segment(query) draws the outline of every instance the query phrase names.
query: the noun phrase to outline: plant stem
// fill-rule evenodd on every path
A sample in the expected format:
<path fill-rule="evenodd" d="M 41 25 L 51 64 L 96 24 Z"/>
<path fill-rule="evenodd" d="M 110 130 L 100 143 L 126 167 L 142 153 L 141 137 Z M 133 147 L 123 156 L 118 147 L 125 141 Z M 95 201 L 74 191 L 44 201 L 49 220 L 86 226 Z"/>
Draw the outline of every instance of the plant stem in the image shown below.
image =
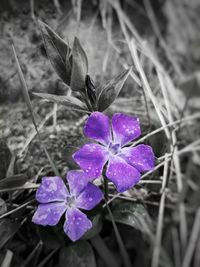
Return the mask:
<path fill-rule="evenodd" d="M 106 202 L 107 202 L 109 197 L 108 194 L 108 181 L 104 176 L 104 189 Z"/>
<path fill-rule="evenodd" d="M 121 254 L 124 264 L 125 267 L 132 267 L 132 265 L 128 254 L 124 245 L 123 241 L 119 232 L 116 224 L 111 210 L 107 201 L 108 201 L 108 181 L 104 174 L 105 172 L 103 171 L 104 184 L 105 200 L 107 209 L 112 222 L 114 231 L 116 236 L 117 241 Z"/>

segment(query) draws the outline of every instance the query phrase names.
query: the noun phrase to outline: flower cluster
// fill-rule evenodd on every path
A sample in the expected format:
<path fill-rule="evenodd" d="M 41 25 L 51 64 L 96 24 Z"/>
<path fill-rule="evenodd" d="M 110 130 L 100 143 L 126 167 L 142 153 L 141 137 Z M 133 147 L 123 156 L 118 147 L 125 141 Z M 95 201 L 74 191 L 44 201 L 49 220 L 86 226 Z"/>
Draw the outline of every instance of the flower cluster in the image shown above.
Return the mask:
<path fill-rule="evenodd" d="M 133 187 L 141 179 L 141 173 L 154 169 L 154 155 L 151 147 L 143 144 L 133 147 L 129 146 L 130 142 L 142 135 L 138 118 L 119 113 L 113 115 L 111 122 L 108 116 L 100 112 L 93 112 L 89 117 L 84 128 L 84 135 L 90 139 L 94 139 L 97 143 L 89 143 L 85 145 L 73 154 L 73 158 L 82 170 L 75 170 L 69 171 L 66 178 L 70 190 L 68 190 L 62 178 L 57 176 L 53 177 L 43 177 L 41 184 L 36 193 L 36 200 L 40 203 L 32 219 L 34 223 L 42 225 L 56 225 L 65 212 L 65 216 L 64 231 L 72 241 L 78 240 L 87 231 L 92 227 L 92 223 L 80 209 L 87 210 L 93 209 L 102 200 L 103 195 L 100 189 L 92 183 L 93 180 L 100 177 L 104 169 L 106 177 L 114 183 L 118 192 L 123 192 Z"/>

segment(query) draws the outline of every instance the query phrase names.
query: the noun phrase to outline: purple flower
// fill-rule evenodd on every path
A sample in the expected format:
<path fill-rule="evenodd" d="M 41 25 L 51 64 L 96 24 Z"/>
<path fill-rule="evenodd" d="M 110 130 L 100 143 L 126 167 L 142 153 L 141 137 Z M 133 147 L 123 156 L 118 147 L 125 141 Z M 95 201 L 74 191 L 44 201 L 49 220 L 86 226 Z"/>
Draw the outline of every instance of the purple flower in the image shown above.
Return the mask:
<path fill-rule="evenodd" d="M 86 137 L 96 140 L 100 144 L 94 143 L 86 144 L 79 150 L 72 155 L 77 164 L 90 176 L 96 178 L 100 176 L 106 163 L 107 163 L 106 173 L 106 177 L 115 184 L 118 192 L 122 192 L 127 190 L 134 186 L 140 179 L 141 173 L 154 169 L 154 154 L 151 147 L 143 144 L 133 147 L 125 147 L 129 142 L 139 137 L 141 134 L 139 119 L 134 117 L 119 113 L 114 114 L 110 125 L 109 117 L 100 112 L 93 112 L 88 119 L 84 128 L 84 133 Z"/>
<path fill-rule="evenodd" d="M 96 186 L 89 182 L 88 175 L 81 171 L 76 170 L 72 171 L 69 171 L 67 175 L 67 180 L 69 185 L 70 193 L 62 180 L 59 176 L 51 177 L 43 177 L 41 184 L 36 193 L 36 200 L 40 203 L 32 219 L 33 222 L 44 226 L 48 225 L 52 226 L 57 224 L 64 213 L 65 213 L 64 231 L 72 241 L 76 241 L 88 230 L 92 227 L 92 223 L 83 212 L 80 211 L 80 209 L 89 210 L 93 209 L 102 199 L 103 195 L 100 189 Z"/>

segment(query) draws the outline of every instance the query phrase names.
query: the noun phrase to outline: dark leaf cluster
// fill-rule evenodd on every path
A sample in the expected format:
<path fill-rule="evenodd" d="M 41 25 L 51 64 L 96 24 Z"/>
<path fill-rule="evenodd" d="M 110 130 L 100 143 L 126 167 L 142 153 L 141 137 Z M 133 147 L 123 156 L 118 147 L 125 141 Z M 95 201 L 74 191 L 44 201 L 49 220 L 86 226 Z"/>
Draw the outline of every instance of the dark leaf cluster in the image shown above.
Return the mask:
<path fill-rule="evenodd" d="M 80 111 L 89 113 L 95 111 L 103 111 L 111 105 L 119 94 L 131 70 L 131 68 L 124 71 L 103 85 L 96 89 L 94 82 L 88 73 L 88 60 L 85 52 L 78 39 L 75 36 L 72 48 L 46 24 L 40 21 L 39 23 L 47 55 L 56 73 L 66 85 L 71 93 L 67 95 L 56 95 L 44 93 L 35 93 L 36 95 L 49 101 L 68 106 L 69 107 Z"/>

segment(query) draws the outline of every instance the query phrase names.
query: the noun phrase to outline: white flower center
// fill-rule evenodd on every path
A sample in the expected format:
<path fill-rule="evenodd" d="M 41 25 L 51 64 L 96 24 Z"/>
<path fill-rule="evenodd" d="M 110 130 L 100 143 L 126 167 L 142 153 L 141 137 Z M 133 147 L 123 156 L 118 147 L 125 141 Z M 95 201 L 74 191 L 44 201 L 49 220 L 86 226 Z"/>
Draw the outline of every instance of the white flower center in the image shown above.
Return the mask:
<path fill-rule="evenodd" d="M 116 144 L 110 143 L 108 149 L 111 154 L 115 155 L 119 153 L 120 152 L 120 148 L 121 148 L 119 144 Z"/>
<path fill-rule="evenodd" d="M 75 196 L 67 196 L 66 199 L 66 205 L 71 208 L 77 207 L 76 206 L 76 200 Z"/>

